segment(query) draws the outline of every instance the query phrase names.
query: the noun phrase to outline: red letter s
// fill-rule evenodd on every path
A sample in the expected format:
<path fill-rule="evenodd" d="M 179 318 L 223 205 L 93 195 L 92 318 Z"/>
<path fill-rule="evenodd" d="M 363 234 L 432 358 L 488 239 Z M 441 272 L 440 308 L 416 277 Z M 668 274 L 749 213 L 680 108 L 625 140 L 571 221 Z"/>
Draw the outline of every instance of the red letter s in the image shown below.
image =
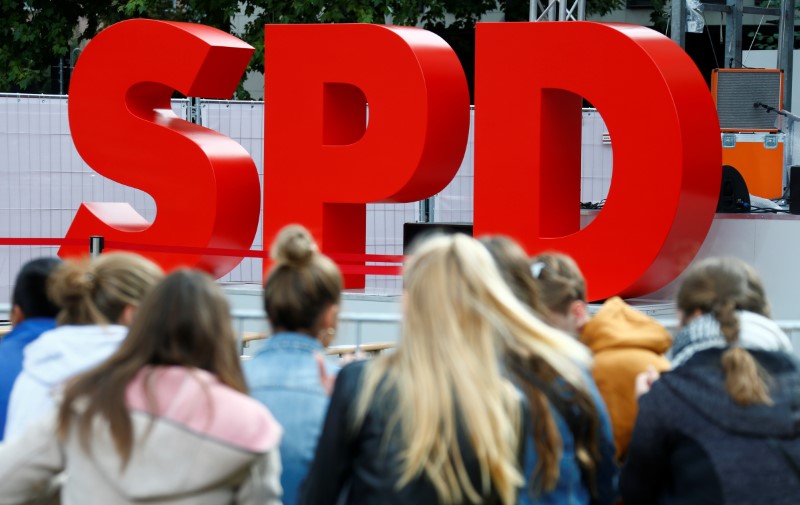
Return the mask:
<path fill-rule="evenodd" d="M 92 235 L 103 235 L 107 242 L 119 241 L 158 246 L 162 245 L 189 248 L 232 248 L 249 249 L 258 225 L 260 197 L 257 171 L 249 154 L 236 142 L 216 132 L 179 119 L 172 111 L 170 99 L 174 89 L 188 96 L 227 98 L 233 93 L 254 49 L 233 36 L 207 26 L 146 20 L 132 20 L 119 23 L 103 31 L 86 47 L 75 70 L 69 93 L 69 116 L 72 138 L 81 157 L 100 174 L 148 193 L 156 201 L 158 215 L 151 225 L 127 203 L 83 203 L 67 233 L 67 238 L 87 238 Z M 242 258 L 205 255 L 198 251 L 187 253 L 143 253 L 168 270 L 181 265 L 200 268 L 220 277 L 236 266 Z M 87 247 L 63 246 L 58 253 L 63 257 L 85 254 Z"/>

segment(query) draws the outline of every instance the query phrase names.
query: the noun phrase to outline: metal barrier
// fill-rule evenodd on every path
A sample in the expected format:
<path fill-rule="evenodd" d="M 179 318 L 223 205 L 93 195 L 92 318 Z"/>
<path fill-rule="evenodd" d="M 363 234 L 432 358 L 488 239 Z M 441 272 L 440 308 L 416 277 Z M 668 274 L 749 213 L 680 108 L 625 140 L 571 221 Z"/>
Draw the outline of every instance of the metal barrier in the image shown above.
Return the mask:
<path fill-rule="evenodd" d="M 398 314 L 369 313 L 359 312 L 341 312 L 338 317 L 340 332 L 347 331 L 347 325 L 351 326 L 353 330 L 351 335 L 354 342 L 353 346 L 355 351 L 361 350 L 362 346 L 368 345 L 365 341 L 364 326 L 368 324 L 391 325 L 402 325 L 402 315 Z M 269 335 L 269 325 L 262 310 L 234 310 L 231 312 L 240 348 L 243 350 L 250 347 L 251 343 L 266 339 Z M 388 343 L 383 340 L 380 344 Z"/>

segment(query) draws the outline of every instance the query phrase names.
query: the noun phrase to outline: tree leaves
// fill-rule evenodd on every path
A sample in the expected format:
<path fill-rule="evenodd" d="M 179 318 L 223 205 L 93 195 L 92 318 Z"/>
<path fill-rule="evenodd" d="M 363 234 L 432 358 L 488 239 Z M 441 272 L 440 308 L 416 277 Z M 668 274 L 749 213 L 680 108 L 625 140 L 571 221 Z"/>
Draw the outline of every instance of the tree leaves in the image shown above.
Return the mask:
<path fill-rule="evenodd" d="M 0 90 L 35 93 L 51 93 L 60 91 L 66 82 L 58 82 L 58 75 L 65 75 L 68 80 L 72 57 L 82 45 L 104 27 L 126 19 L 139 17 L 200 23 L 216 27 L 227 32 L 232 32 L 232 19 L 238 12 L 251 19 L 236 34 L 257 49 L 249 68 L 263 73 L 263 25 L 270 23 L 333 23 L 354 22 L 420 26 L 438 33 L 453 45 L 466 67 L 471 67 L 471 35 L 477 21 L 486 13 L 501 9 L 507 21 L 526 20 L 529 4 L 527 0 L 241 0 L 9 0 L 0 0 L 0 71 Z M 604 14 L 622 5 L 622 0 L 587 0 L 587 13 Z"/>

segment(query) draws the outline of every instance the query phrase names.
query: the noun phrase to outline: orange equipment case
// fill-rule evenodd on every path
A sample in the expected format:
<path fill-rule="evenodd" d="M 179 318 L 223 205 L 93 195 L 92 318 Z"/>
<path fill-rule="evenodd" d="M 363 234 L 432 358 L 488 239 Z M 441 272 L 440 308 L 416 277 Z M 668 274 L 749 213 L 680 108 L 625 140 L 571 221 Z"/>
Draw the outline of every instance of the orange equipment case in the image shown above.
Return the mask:
<path fill-rule="evenodd" d="M 750 193 L 765 198 L 779 198 L 783 193 L 784 136 L 776 125 L 779 115 L 755 104 L 763 104 L 779 111 L 783 104 L 783 72 L 778 69 L 716 69 L 712 74 L 711 86 L 713 99 L 717 107 L 722 135 L 722 156 L 723 164 L 732 166 L 738 170 L 744 178 Z"/>

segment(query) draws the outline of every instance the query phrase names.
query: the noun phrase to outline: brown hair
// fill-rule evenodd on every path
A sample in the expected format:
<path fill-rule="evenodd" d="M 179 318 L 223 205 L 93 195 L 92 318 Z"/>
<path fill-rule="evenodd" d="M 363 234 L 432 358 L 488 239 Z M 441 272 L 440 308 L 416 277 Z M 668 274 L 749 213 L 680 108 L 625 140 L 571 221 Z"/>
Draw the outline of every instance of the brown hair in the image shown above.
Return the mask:
<path fill-rule="evenodd" d="M 552 365 L 540 356 L 531 355 L 526 358 L 509 353 L 506 358 L 507 366 L 529 401 L 531 412 L 531 434 L 537 454 L 537 462 L 530 479 L 530 489 L 535 495 L 555 489 L 560 475 L 560 461 L 563 454 L 563 440 L 552 413 L 553 409 L 559 413 L 573 436 L 575 447 L 575 454 L 580 470 L 585 477 L 591 496 L 597 496 L 596 473 L 601 458 L 599 446 L 600 418 L 597 407 L 590 393 L 585 389 L 576 387 L 562 380 Z"/>
<path fill-rule="evenodd" d="M 677 307 L 686 316 L 698 311 L 704 314 L 713 314 L 719 323 L 721 332 L 730 346 L 722 355 L 722 365 L 726 380 L 726 388 L 731 397 L 740 405 L 771 404 L 767 382 L 769 378 L 766 372 L 760 368 L 750 352 L 738 345 L 740 328 L 736 310 L 753 312 L 769 318 L 770 310 L 763 286 L 756 272 L 746 262 L 733 258 L 710 258 L 699 262 L 688 271 L 677 293 Z"/>
<path fill-rule="evenodd" d="M 47 291 L 48 296 L 60 309 L 56 319 L 58 325 L 76 325 L 113 324 L 118 322 L 126 306 L 137 305 L 147 293 L 163 276 L 162 270 L 154 263 L 136 254 L 120 252 L 106 254 L 94 259 L 67 260 L 52 273 L 48 282 Z"/>
<path fill-rule="evenodd" d="M 78 425 L 81 443 L 88 449 L 94 417 L 98 415 L 108 420 L 111 436 L 125 466 L 130 456 L 133 442 L 132 422 L 125 400 L 127 386 L 142 369 L 149 365 L 174 365 L 205 370 L 217 376 L 220 382 L 240 392 L 246 393 L 247 389 L 239 361 L 228 303 L 222 291 L 208 275 L 196 271 L 178 270 L 164 279 L 143 302 L 124 341 L 116 352 L 99 366 L 78 376 L 68 383 L 58 415 L 58 434 L 63 440 L 69 431 L 73 403 L 80 398 L 86 401 L 85 410 L 81 411 Z M 152 397 L 152 391 L 147 391 L 148 397 Z"/>
<path fill-rule="evenodd" d="M 264 287 L 264 305 L 267 316 L 274 330 L 296 331 L 312 335 L 316 334 L 322 313 L 331 305 L 339 303 L 342 289 L 342 276 L 334 262 L 319 252 L 316 244 L 308 231 L 300 225 L 288 225 L 279 232 L 271 248 L 270 256 L 275 262 L 267 277 Z"/>
<path fill-rule="evenodd" d="M 531 434 L 536 449 L 537 463 L 531 479 L 531 490 L 536 494 L 554 489 L 558 481 L 563 447 L 563 441 L 550 409 L 555 408 L 567 422 L 575 440 L 576 456 L 582 471 L 586 473 L 591 484 L 600 458 L 597 435 L 599 428 L 599 416 L 593 400 L 588 392 L 560 380 L 557 371 L 541 356 L 533 354 L 525 359 L 510 352 L 506 359 L 508 367 L 528 399 L 532 416 Z M 498 236 L 480 238 L 481 243 L 488 249 L 499 268 L 501 274 L 519 300 L 535 310 L 538 315 L 546 319 L 550 311 L 547 298 L 541 296 L 538 282 L 534 279 L 529 260 L 520 246 L 510 238 Z M 536 259 L 551 270 L 544 275 L 549 296 L 554 296 L 559 313 L 566 313 L 569 302 L 585 298 L 585 284 L 578 268 L 570 258 L 559 254 L 545 254 Z"/>
<path fill-rule="evenodd" d="M 536 356 L 530 356 L 526 362 L 511 360 L 509 367 L 523 382 L 522 388 L 531 404 L 534 443 L 539 456 L 531 483 L 533 492 L 550 491 L 555 488 L 559 477 L 559 463 L 562 453 L 562 443 L 558 429 L 552 416 L 544 415 L 552 406 L 563 417 L 575 440 L 575 455 L 582 472 L 587 476 L 587 481 L 591 494 L 596 494 L 595 477 L 600 458 L 599 441 L 597 435 L 600 429 L 600 416 L 591 394 L 587 391 L 559 381 L 558 375 L 548 362 Z M 546 320 L 551 314 L 565 315 L 574 301 L 586 301 L 586 282 L 578 266 L 571 257 L 560 253 L 543 253 L 531 259 L 529 269 L 539 292 L 541 302 L 545 307 L 543 314 Z"/>
<path fill-rule="evenodd" d="M 480 243 L 487 248 L 498 267 L 503 278 L 520 301 L 524 303 L 540 315 L 546 314 L 548 310 L 543 302 L 536 282 L 531 273 L 528 256 L 517 242 L 505 236 L 487 236 L 479 239 Z"/>
<path fill-rule="evenodd" d="M 531 261 L 531 270 L 538 286 L 542 301 L 551 312 L 558 314 L 566 314 L 571 303 L 575 301 L 586 301 L 586 287 L 585 280 L 578 266 L 572 258 L 560 253 L 546 253 L 534 257 Z"/>

